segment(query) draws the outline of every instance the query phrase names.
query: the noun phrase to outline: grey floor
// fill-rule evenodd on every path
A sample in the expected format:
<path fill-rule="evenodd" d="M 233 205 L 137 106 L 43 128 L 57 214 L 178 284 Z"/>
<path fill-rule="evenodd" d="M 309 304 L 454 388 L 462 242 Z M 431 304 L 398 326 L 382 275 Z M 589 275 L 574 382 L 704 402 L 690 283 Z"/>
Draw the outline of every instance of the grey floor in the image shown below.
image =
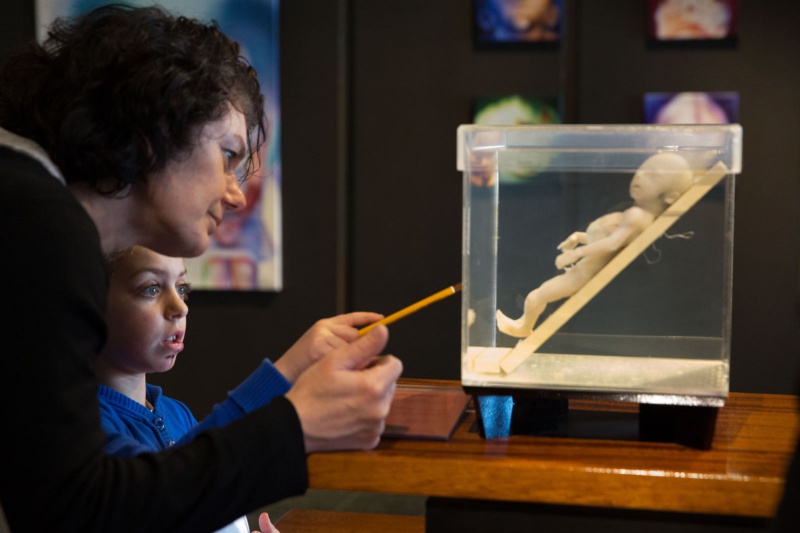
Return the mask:
<path fill-rule="evenodd" d="M 277 503 L 269 505 L 255 512 L 248 514 L 248 519 L 251 529 L 256 527 L 258 523 L 258 515 L 262 512 L 268 512 L 272 521 L 277 521 L 288 511 L 294 509 L 308 509 L 374 513 L 425 516 L 425 496 L 418 496 L 396 495 L 346 491 L 336 491 L 309 489 L 305 495 L 287 499 Z"/>

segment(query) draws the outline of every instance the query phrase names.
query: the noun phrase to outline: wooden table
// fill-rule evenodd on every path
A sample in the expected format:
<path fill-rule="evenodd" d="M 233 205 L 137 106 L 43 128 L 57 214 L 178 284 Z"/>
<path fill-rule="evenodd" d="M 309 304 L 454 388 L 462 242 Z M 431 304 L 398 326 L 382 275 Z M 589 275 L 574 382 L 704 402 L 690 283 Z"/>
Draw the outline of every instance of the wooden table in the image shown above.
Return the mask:
<path fill-rule="evenodd" d="M 425 531 L 424 518 L 417 516 L 409 516 L 331 511 L 292 509 L 277 521 L 274 525 L 279 528 L 282 533 L 354 533 L 421 533 Z"/>
<path fill-rule="evenodd" d="M 595 437 L 519 436 L 484 441 L 475 431 L 475 413 L 470 407 L 449 441 L 386 439 L 373 451 L 314 454 L 309 457 L 310 488 L 434 496 L 440 498 L 622 509 L 626 510 L 766 518 L 773 515 L 783 490 L 784 476 L 798 433 L 798 408 L 796 396 L 732 393 L 719 414 L 712 449 L 699 450 L 673 444 L 611 438 L 599 434 Z M 586 401 L 570 401 L 570 414 L 588 412 L 623 416 L 636 412 L 636 405 Z M 399 386 L 443 391 L 461 388 L 459 382 L 402 380 Z"/>

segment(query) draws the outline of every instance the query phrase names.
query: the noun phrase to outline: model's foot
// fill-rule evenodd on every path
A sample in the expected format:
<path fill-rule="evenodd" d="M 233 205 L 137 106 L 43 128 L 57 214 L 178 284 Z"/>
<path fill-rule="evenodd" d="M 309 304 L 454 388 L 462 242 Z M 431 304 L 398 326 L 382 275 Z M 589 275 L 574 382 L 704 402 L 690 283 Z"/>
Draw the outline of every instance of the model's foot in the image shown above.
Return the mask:
<path fill-rule="evenodd" d="M 524 316 L 517 320 L 513 320 L 506 316 L 503 312 L 498 309 L 496 312 L 497 327 L 501 332 L 514 337 L 521 338 L 528 337 L 532 332 L 532 328 L 525 325 L 523 320 Z"/>

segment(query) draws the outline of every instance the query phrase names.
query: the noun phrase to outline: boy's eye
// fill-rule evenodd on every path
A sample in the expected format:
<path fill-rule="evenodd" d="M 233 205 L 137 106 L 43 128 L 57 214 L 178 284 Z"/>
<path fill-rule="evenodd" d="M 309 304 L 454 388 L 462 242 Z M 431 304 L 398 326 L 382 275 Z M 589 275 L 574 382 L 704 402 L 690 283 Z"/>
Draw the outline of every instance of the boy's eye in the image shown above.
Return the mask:
<path fill-rule="evenodd" d="M 160 291 L 160 286 L 157 284 L 152 284 L 143 288 L 140 292 L 143 296 L 153 297 L 158 295 Z"/>
<path fill-rule="evenodd" d="M 186 282 L 187 283 L 182 283 L 178 285 L 177 289 L 179 294 L 183 297 L 184 301 L 188 300 L 188 296 L 192 291 L 192 287 L 190 283 Z"/>

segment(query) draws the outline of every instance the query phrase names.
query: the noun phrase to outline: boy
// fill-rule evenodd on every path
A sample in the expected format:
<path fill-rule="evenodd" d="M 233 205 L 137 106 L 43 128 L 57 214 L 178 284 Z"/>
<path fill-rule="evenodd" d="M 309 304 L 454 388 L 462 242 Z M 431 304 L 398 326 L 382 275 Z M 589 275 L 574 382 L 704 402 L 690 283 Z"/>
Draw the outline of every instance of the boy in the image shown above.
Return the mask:
<path fill-rule="evenodd" d="M 184 347 L 188 309 L 186 302 L 191 289 L 182 259 L 164 256 L 140 245 L 107 255 L 110 274 L 107 309 L 108 339 L 97 360 L 98 390 L 102 426 L 108 437 L 104 446 L 107 453 L 121 457 L 129 457 L 155 452 L 191 441 L 200 432 L 225 425 L 268 403 L 277 396 L 286 394 L 293 384 L 278 368 L 282 368 L 291 378 L 312 363 L 304 354 L 313 353 L 320 358 L 334 345 L 355 339 L 358 333 L 353 324 L 379 320 L 381 315 L 370 313 L 354 313 L 319 322 L 297 344 L 316 345 L 316 350 L 289 350 L 275 366 L 267 359 L 222 402 L 217 404 L 210 415 L 199 423 L 184 403 L 162 395 L 161 388 L 146 382 L 147 373 L 170 371 Z M 246 533 L 250 530 L 245 516 L 220 531 Z M 265 528 L 264 533 L 274 531 L 272 524 Z"/>

